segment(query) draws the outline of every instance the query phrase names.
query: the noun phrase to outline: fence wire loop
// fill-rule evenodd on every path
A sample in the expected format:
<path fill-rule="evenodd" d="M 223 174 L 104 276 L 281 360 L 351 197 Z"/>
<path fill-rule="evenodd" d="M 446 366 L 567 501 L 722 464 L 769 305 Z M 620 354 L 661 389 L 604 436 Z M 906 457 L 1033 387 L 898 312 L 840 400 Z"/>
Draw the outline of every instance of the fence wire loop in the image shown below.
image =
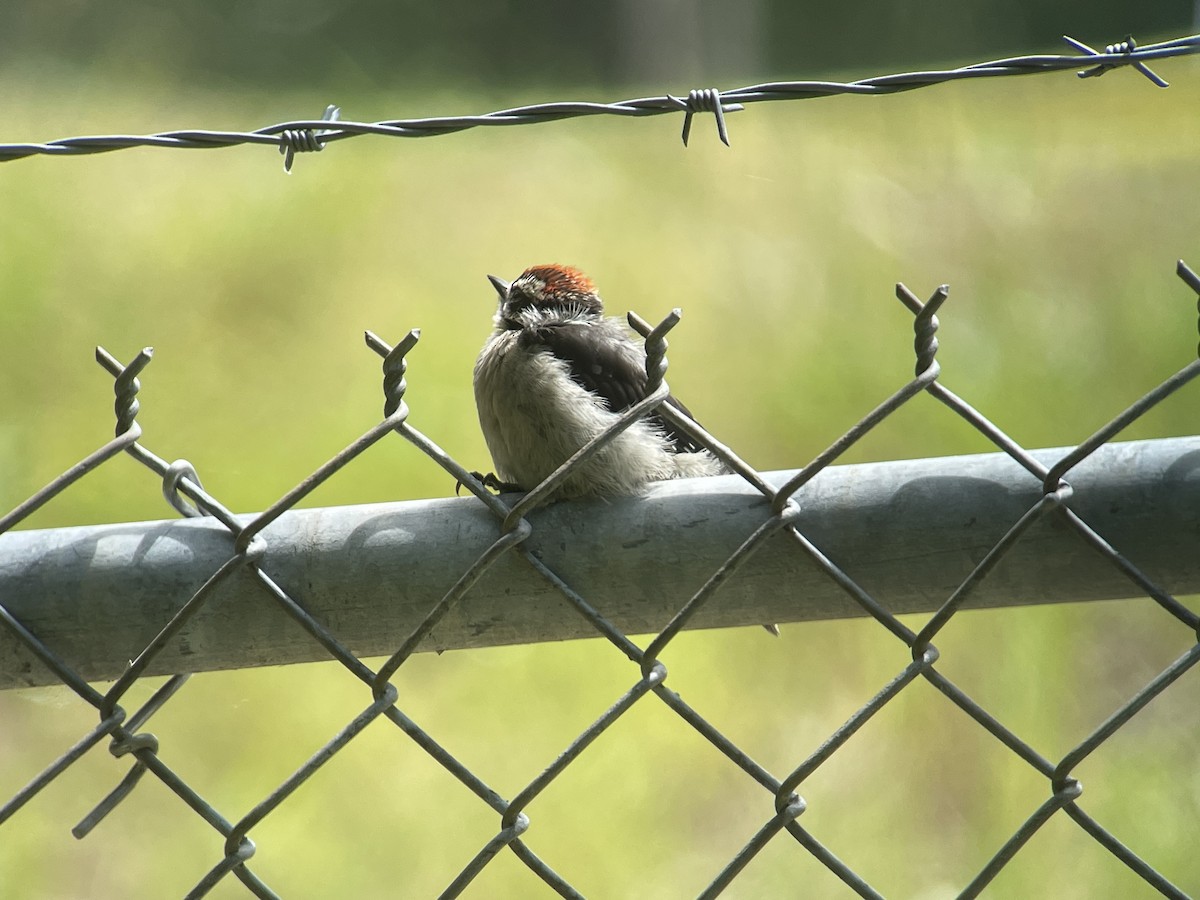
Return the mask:
<path fill-rule="evenodd" d="M 151 733 L 128 734 L 120 739 L 115 739 L 110 743 L 109 750 L 114 757 L 118 758 L 140 750 L 147 750 L 153 753 L 158 753 L 159 743 L 157 737 Z"/>
<path fill-rule="evenodd" d="M 196 487 L 204 489 L 194 466 L 186 460 L 180 459 L 171 463 L 163 474 L 162 485 L 162 493 L 167 502 L 184 517 L 203 517 L 206 513 L 180 493 L 180 481 L 185 478 L 192 482 Z"/>
<path fill-rule="evenodd" d="M 786 800 L 782 805 L 779 805 L 777 800 L 777 812 L 785 819 L 792 822 L 807 810 L 807 802 L 798 795 L 793 793 L 788 796 Z"/>
<path fill-rule="evenodd" d="M 324 130 L 319 131 L 309 128 L 298 129 L 288 128 L 278 133 L 279 153 L 284 156 L 284 173 L 291 173 L 293 162 L 296 154 L 304 152 L 318 152 L 324 149 L 325 144 L 322 138 L 331 132 Z M 322 117 L 322 121 L 335 122 L 340 118 L 340 108 L 334 105 L 328 105 Z"/>
<path fill-rule="evenodd" d="M 259 534 L 255 534 L 246 542 L 241 534 L 234 542 L 234 551 L 245 565 L 256 565 L 265 555 L 269 547 L 268 542 Z"/>

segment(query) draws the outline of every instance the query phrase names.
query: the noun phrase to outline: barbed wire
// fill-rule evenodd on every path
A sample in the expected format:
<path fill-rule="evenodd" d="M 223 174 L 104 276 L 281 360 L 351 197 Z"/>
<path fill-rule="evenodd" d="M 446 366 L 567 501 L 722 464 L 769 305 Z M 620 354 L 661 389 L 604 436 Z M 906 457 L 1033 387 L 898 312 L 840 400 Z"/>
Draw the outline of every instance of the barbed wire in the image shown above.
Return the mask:
<path fill-rule="evenodd" d="M 1193 35 L 1139 47 L 1131 36 L 1100 51 L 1068 36 L 1063 38 L 1079 55 L 1025 55 L 948 69 L 883 75 L 850 82 L 812 81 L 783 81 L 758 84 L 726 91 L 713 88 L 691 90 L 686 97 L 668 95 L 611 102 L 553 102 L 516 107 L 479 115 L 384 120 L 372 123 L 341 120 L 339 107 L 330 104 L 320 120 L 305 119 L 276 124 L 248 132 L 197 129 L 177 130 L 148 135 L 71 136 L 46 142 L 0 144 L 0 163 L 38 155 L 71 156 L 111 152 L 138 147 L 209 149 L 253 144 L 275 146 L 284 157 L 284 171 L 290 171 L 296 153 L 320 151 L 331 142 L 367 135 L 414 138 L 447 135 L 478 127 L 526 125 L 597 115 L 643 117 L 683 112 L 682 141 L 687 145 L 695 113 L 713 113 L 720 141 L 730 144 L 725 114 L 745 109 L 746 104 L 809 99 L 841 95 L 883 95 L 909 91 L 957 80 L 1037 74 L 1075 69 L 1081 78 L 1098 76 L 1118 67 L 1132 66 L 1156 86 L 1165 88 L 1169 84 L 1147 66 L 1150 61 L 1200 53 L 1200 35 Z"/>

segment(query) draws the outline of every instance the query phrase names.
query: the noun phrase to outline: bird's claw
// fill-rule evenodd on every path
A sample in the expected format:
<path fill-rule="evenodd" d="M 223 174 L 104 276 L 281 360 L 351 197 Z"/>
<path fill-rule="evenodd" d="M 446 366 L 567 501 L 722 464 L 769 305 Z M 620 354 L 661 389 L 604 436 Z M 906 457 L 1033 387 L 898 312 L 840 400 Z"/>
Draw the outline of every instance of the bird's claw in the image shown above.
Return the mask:
<path fill-rule="evenodd" d="M 517 492 L 524 490 L 515 483 L 502 481 L 493 473 L 484 474 L 477 471 L 467 473 L 485 488 L 493 491 L 498 494 Z M 459 494 L 464 482 L 456 481 L 455 494 Z"/>

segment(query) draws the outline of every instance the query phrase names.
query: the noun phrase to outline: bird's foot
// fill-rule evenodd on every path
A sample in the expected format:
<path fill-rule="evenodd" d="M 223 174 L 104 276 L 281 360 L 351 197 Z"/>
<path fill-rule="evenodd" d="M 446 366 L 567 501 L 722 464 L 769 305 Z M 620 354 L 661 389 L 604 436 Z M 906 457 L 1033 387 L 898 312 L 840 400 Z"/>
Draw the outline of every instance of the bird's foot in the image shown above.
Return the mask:
<path fill-rule="evenodd" d="M 493 473 L 484 474 L 477 471 L 472 471 L 468 474 L 486 488 L 499 494 L 519 492 L 524 489 L 515 483 L 502 481 Z M 463 481 L 457 481 L 455 491 L 457 496 L 463 485 Z"/>

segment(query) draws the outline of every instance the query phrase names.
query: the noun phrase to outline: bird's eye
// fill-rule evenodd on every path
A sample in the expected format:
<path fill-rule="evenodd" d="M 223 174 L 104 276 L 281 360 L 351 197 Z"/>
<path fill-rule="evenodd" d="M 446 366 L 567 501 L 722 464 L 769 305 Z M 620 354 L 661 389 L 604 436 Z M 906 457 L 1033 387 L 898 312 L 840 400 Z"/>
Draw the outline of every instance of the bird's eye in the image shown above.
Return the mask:
<path fill-rule="evenodd" d="M 505 304 L 508 310 L 512 312 L 524 310 L 529 308 L 534 305 L 534 301 L 527 293 L 520 289 L 514 287 L 510 292 Z"/>

